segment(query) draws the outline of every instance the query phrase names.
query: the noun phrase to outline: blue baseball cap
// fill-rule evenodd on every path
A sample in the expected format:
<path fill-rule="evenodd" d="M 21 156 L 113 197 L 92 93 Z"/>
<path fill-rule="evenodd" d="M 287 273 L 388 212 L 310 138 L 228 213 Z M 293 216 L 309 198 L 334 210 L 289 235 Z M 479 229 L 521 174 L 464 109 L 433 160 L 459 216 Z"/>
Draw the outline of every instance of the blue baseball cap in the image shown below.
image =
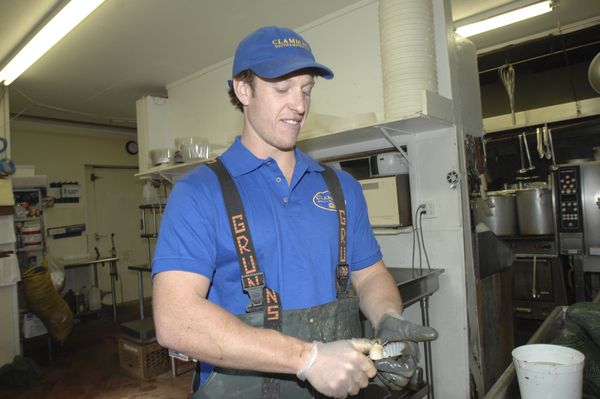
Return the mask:
<path fill-rule="evenodd" d="M 316 62 L 309 45 L 302 37 L 290 29 L 271 26 L 261 28 L 244 38 L 237 47 L 233 64 L 233 77 L 248 68 L 263 78 L 277 78 L 296 71 L 307 68 L 314 68 L 317 74 L 327 79 L 332 79 L 334 75 L 330 69 Z"/>

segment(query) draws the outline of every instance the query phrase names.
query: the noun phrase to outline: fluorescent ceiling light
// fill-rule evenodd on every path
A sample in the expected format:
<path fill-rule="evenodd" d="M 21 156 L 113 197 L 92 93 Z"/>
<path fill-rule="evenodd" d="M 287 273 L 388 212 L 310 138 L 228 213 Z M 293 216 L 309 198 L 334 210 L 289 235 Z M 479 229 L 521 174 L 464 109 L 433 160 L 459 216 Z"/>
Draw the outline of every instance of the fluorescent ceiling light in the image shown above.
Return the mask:
<path fill-rule="evenodd" d="M 0 73 L 0 81 L 7 85 L 11 83 L 34 63 L 46 52 L 101 4 L 105 0 L 72 0 L 16 55 L 12 60 Z"/>
<path fill-rule="evenodd" d="M 477 22 L 472 24 L 463 26 L 456 29 L 456 33 L 463 37 L 467 37 L 491 30 L 517 22 L 546 13 L 553 10 L 552 0 L 542 2 L 513 11 Z"/>

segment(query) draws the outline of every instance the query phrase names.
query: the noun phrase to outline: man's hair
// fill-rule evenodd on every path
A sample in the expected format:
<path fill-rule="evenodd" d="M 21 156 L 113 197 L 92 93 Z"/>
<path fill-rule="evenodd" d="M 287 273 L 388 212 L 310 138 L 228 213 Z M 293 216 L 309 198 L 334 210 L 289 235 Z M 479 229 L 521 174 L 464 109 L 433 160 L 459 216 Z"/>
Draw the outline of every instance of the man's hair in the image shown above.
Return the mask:
<path fill-rule="evenodd" d="M 243 82 L 248 84 L 253 90 L 254 86 L 254 79 L 256 75 L 251 69 L 247 69 L 234 76 L 232 80 L 239 80 Z M 243 104 L 239 100 L 236 95 L 233 87 L 229 87 L 228 93 L 230 98 L 230 102 L 239 110 L 243 113 Z"/>
<path fill-rule="evenodd" d="M 233 80 L 239 80 L 249 85 L 251 89 L 254 89 L 254 78 L 258 75 L 251 70 L 247 69 L 234 76 L 232 82 L 232 87 L 229 88 L 228 93 L 230 98 L 230 102 L 239 110 L 243 113 L 243 105 L 237 97 L 233 88 Z M 315 79 L 319 76 L 317 72 L 312 68 L 308 68 L 300 71 L 305 71 L 311 75 Z"/>

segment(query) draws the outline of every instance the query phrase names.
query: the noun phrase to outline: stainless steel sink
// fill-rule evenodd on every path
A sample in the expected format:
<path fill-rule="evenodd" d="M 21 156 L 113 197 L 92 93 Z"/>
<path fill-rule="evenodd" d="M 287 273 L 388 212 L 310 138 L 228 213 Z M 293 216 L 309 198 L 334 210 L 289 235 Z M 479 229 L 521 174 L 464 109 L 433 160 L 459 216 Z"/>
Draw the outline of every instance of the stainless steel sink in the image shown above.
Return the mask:
<path fill-rule="evenodd" d="M 388 268 L 388 270 L 395 280 L 402 298 L 403 304 L 405 308 L 417 302 L 422 298 L 430 295 L 436 292 L 439 288 L 439 277 L 444 271 L 444 269 L 423 270 L 407 268 Z"/>

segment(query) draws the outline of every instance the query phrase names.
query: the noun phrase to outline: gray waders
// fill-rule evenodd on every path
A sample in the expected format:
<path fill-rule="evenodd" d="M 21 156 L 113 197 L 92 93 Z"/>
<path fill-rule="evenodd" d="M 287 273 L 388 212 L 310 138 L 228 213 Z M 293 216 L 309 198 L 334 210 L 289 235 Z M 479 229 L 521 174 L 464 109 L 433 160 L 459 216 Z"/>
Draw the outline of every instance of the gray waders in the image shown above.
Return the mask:
<path fill-rule="evenodd" d="M 356 338 L 361 336 L 360 324 L 358 314 L 358 298 L 346 298 L 318 306 L 305 309 L 283 311 L 283 333 L 310 342 L 315 340 L 326 342 L 342 339 Z M 216 367 L 203 386 L 191 396 L 191 399 L 214 399 L 218 398 L 255 399 L 261 398 L 262 379 L 266 376 L 279 379 L 281 398 L 294 399 L 326 398 L 311 387 L 308 381 L 300 381 L 295 375 L 285 374 L 269 374 L 257 372 Z M 248 324 L 255 327 L 263 327 L 263 316 L 261 311 L 237 316 Z M 195 373 L 194 378 L 200 379 L 199 374 Z"/>
<path fill-rule="evenodd" d="M 339 245 L 338 264 L 335 270 L 337 300 L 326 304 L 304 309 L 282 311 L 281 302 L 277 293 L 266 287 L 264 274 L 260 271 L 241 198 L 233 180 L 220 160 L 219 159 L 206 164 L 219 178 L 240 267 L 243 290 L 250 296 L 250 303 L 246 309 L 248 313 L 236 316 L 250 326 L 275 329 L 285 334 L 308 342 L 317 341 L 328 342 L 345 339 L 358 338 L 362 336 L 359 317 L 359 299 L 348 297 L 349 267 L 346 263 L 346 218 L 345 203 L 340 183 L 334 171 L 328 165 L 322 165 L 325 169 L 323 176 L 335 204 L 339 223 Z M 265 373 L 216 367 L 202 387 L 198 388 L 200 378 L 198 365 L 194 376 L 191 399 L 277 399 L 281 396 L 287 399 L 323 398 L 307 381 L 302 382 L 295 375 L 283 374 Z"/>

